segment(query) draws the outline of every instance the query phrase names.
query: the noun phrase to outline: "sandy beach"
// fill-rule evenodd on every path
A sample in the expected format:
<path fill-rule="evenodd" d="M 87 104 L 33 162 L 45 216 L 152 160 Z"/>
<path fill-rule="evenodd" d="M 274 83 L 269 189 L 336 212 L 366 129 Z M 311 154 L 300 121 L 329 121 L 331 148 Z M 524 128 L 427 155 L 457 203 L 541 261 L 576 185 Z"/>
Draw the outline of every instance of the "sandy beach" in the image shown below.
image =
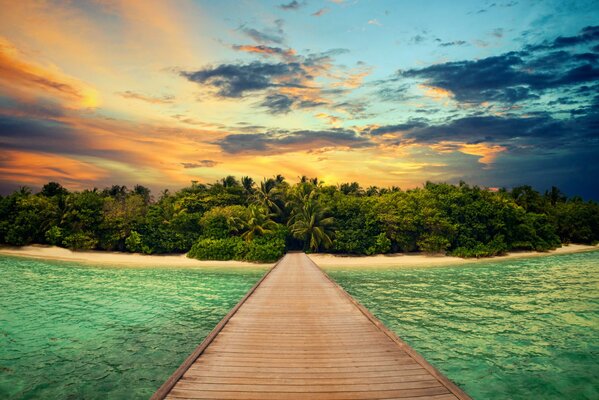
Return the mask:
<path fill-rule="evenodd" d="M 49 260 L 68 261 L 82 263 L 106 265 L 119 265 L 135 267 L 160 266 L 161 267 L 269 267 L 274 264 L 263 264 L 234 261 L 203 261 L 187 258 L 185 254 L 151 255 L 138 254 L 118 252 L 98 251 L 72 251 L 67 249 L 54 246 L 32 245 L 31 246 L 15 247 L 0 247 L 0 255 L 20 256 L 30 258 Z"/>
<path fill-rule="evenodd" d="M 517 258 L 540 257 L 561 254 L 566 254 L 590 251 L 599 250 L 599 246 L 571 244 L 548 252 L 516 252 L 510 253 L 504 256 L 475 259 L 471 258 L 467 259 L 442 255 L 436 256 L 421 254 L 393 254 L 369 256 L 346 256 L 327 254 L 310 254 L 309 256 L 315 263 L 324 268 L 331 267 L 414 267 L 460 265 L 486 262 Z"/>
<path fill-rule="evenodd" d="M 139 267 L 149 266 L 176 267 L 269 267 L 274 264 L 260 264 L 236 261 L 203 261 L 187 258 L 185 254 L 149 255 L 101 251 L 74 251 L 54 246 L 32 245 L 20 247 L 0 247 L 0 255 L 18 256 L 39 259 L 77 262 L 82 263 Z M 435 256 L 420 254 L 394 254 L 370 256 L 349 256 L 326 254 L 309 254 L 310 258 L 321 267 L 383 267 L 440 266 L 479 263 L 492 260 L 501 260 L 513 258 L 534 257 L 539 257 L 558 254 L 565 254 L 599 250 L 599 246 L 581 245 L 572 244 L 547 252 L 517 252 L 499 257 L 476 259 L 466 259 L 448 256 Z"/>

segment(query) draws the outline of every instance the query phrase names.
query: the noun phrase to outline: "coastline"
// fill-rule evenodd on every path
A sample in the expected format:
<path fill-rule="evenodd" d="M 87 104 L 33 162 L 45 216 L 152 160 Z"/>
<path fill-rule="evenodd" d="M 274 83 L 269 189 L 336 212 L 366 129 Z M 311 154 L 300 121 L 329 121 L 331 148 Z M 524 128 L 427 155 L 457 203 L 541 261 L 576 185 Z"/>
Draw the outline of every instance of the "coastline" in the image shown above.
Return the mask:
<path fill-rule="evenodd" d="M 65 261 L 97 265 L 106 265 L 136 267 L 186 267 L 190 268 L 213 267 L 232 267 L 236 268 L 259 267 L 271 267 L 275 263 L 254 263 L 238 261 L 225 261 L 199 260 L 187 258 L 185 254 L 149 255 L 135 253 L 114 252 L 93 250 L 91 251 L 74 251 L 56 246 L 34 245 L 19 247 L 0 247 L 0 255 L 13 256 L 53 261 Z"/>
<path fill-rule="evenodd" d="M 275 263 L 253 263 L 237 261 L 219 261 L 199 260 L 187 258 L 185 254 L 147 255 L 143 254 L 101 251 L 74 251 L 54 246 L 34 245 L 19 247 L 0 247 L 0 255 L 14 256 L 37 259 L 74 262 L 101 265 L 115 265 L 135 267 L 231 267 L 239 268 L 248 267 L 270 267 Z M 324 268 L 336 267 L 432 267 L 454 265 L 462 265 L 519 258 L 539 257 L 562 254 L 568 254 L 599 250 L 599 246 L 571 244 L 548 252 L 513 252 L 503 256 L 475 259 L 466 259 L 444 255 L 406 254 L 399 253 L 394 254 L 367 256 L 352 256 L 317 253 L 308 255 L 315 263 Z"/>
<path fill-rule="evenodd" d="M 349 256 L 317 253 L 308 255 L 317 265 L 323 268 L 348 267 L 350 268 L 405 267 L 434 267 L 458 265 L 467 265 L 486 262 L 513 259 L 536 257 L 540 257 L 563 254 L 571 254 L 599 250 L 599 245 L 594 246 L 590 245 L 571 244 L 546 252 L 536 252 L 532 251 L 520 252 L 514 252 L 501 256 L 482 258 L 462 258 L 443 255 L 407 254 L 402 253 L 368 256 Z"/>

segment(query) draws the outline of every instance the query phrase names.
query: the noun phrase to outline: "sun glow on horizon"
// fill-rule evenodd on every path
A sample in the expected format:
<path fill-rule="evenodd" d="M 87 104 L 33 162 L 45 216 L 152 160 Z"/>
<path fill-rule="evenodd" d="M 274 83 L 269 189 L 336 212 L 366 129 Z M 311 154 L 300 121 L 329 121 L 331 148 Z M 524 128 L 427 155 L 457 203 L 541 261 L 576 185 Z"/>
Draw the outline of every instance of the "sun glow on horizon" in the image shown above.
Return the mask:
<path fill-rule="evenodd" d="M 574 72 L 593 68 L 589 57 L 596 56 L 596 30 L 583 6 L 562 17 L 559 24 L 550 18 L 545 22 L 552 34 L 529 36 L 530 23 L 516 18 L 523 9 L 519 4 L 477 12 L 465 3 L 439 7 L 443 20 L 411 4 L 400 13 L 396 4 L 327 3 L 328 12 L 319 14 L 309 6 L 285 9 L 277 3 L 143 2 L 121 0 L 94 2 L 4 2 L 0 25 L 0 186 L 4 192 L 22 184 L 38 186 L 50 180 L 63 180 L 67 186 L 104 186 L 116 183 L 178 188 L 192 180 L 210 182 L 224 175 L 267 177 L 280 173 L 291 179 L 300 176 L 320 176 L 333 183 L 358 181 L 366 185 L 415 187 L 428 180 L 456 182 L 464 178 L 487 186 L 507 186 L 519 183 L 580 185 L 568 178 L 570 169 L 597 169 L 593 136 L 592 77 Z M 450 35 L 441 29 L 448 17 L 465 22 Z M 558 164 L 565 167 L 546 177 L 539 172 Z M 575 56 L 574 45 L 590 54 L 587 58 Z M 551 158 L 549 148 L 559 148 L 556 161 Z M 560 50 L 563 58 L 548 58 L 551 53 Z M 552 74 L 554 81 L 540 79 Z"/>

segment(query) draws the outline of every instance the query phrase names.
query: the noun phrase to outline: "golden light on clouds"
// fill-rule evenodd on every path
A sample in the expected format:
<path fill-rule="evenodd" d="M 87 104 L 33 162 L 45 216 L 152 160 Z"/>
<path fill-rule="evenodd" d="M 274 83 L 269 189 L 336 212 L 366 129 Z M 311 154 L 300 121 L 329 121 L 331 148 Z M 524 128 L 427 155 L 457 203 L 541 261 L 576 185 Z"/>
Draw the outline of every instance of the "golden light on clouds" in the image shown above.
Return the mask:
<path fill-rule="evenodd" d="M 454 94 L 450 91 L 439 87 L 431 86 L 423 84 L 419 84 L 418 87 L 423 93 L 427 97 L 437 101 L 442 101 L 450 99 L 454 97 Z"/>
<path fill-rule="evenodd" d="M 23 54 L 10 42 L 5 38 L 0 37 L 0 82 L 4 91 L 10 92 L 14 96 L 25 102 L 31 102 L 41 97 L 46 99 L 59 100 L 68 108 L 94 108 L 100 105 L 99 93 L 95 88 L 77 79 L 67 75 L 54 65 L 40 65 L 25 59 Z"/>
<path fill-rule="evenodd" d="M 348 46 L 334 46 L 327 41 L 297 35 L 305 26 L 291 20 L 301 15 L 260 2 L 251 20 L 218 15 L 221 5 L 183 0 L 179 2 L 110 0 L 88 2 L 30 1 L 4 2 L 0 20 L 0 119 L 5 132 L 0 141 L 7 149 L 0 164 L 4 178 L 38 186 L 51 179 L 98 185 L 141 183 L 155 188 L 184 186 L 192 180 L 209 183 L 225 175 L 261 177 L 283 174 L 291 181 L 302 175 L 321 178 L 330 183 L 358 181 L 366 185 L 413 187 L 429 179 L 460 179 L 460 168 L 473 177 L 488 169 L 500 169 L 511 146 L 495 133 L 513 126 L 515 112 L 524 132 L 532 130 L 522 120 L 534 122 L 538 115 L 520 104 L 502 105 L 492 100 L 462 101 L 464 91 L 437 78 L 438 69 L 452 58 L 396 66 L 390 54 L 380 58 Z M 321 23 L 307 14 L 309 23 Z M 245 9 L 244 2 L 232 8 Z M 522 150 L 530 143 L 518 144 Z"/>
<path fill-rule="evenodd" d="M 54 154 L 13 151 L 1 151 L 0 156 L 3 162 L 0 168 L 0 173 L 4 176 L 13 179 L 17 182 L 23 182 L 27 184 L 38 185 L 42 184 L 48 181 L 57 179 L 68 182 L 71 186 L 75 183 L 82 182 L 83 187 L 87 186 L 108 176 L 108 171 L 94 164 L 71 157 Z"/>
<path fill-rule="evenodd" d="M 477 162 L 487 165 L 492 164 L 499 154 L 507 150 L 505 146 L 483 143 L 479 143 L 473 144 L 449 141 L 441 141 L 438 143 L 430 145 L 431 149 L 439 153 L 449 153 L 458 151 L 464 154 L 477 156 L 480 157 Z"/>

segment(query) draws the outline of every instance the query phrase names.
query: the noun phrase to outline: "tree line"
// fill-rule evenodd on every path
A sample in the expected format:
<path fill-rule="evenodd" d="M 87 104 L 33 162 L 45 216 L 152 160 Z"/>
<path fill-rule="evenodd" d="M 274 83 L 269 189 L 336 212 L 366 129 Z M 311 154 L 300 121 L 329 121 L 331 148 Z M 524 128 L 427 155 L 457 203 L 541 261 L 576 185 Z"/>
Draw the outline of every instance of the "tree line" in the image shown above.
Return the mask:
<path fill-rule="evenodd" d="M 557 187 L 540 194 L 528 185 L 494 191 L 466 184 L 427 183 L 421 188 L 402 190 L 396 187 L 382 188 L 371 186 L 365 189 L 356 182 L 329 186 L 315 178 L 302 177 L 298 183 L 290 184 L 280 175 L 257 182 L 249 177 L 237 178 L 228 176 L 212 184 L 194 183 L 174 193 L 164 190 L 155 198 L 147 187 L 137 185 L 131 189 L 117 185 L 101 190 L 69 191 L 57 182 L 49 182 L 36 194 L 24 187 L 7 196 L 0 196 L 0 243 L 17 246 L 34 243 L 55 245 L 77 250 L 95 249 L 146 253 L 186 253 L 193 258 L 222 260 L 275 261 L 288 250 L 322 251 L 361 255 L 407 252 L 446 253 L 462 257 L 482 257 L 500 255 L 512 250 L 531 250 L 544 251 L 558 247 L 562 243 L 596 243 L 599 239 L 599 206 L 596 202 L 565 196 Z"/>

